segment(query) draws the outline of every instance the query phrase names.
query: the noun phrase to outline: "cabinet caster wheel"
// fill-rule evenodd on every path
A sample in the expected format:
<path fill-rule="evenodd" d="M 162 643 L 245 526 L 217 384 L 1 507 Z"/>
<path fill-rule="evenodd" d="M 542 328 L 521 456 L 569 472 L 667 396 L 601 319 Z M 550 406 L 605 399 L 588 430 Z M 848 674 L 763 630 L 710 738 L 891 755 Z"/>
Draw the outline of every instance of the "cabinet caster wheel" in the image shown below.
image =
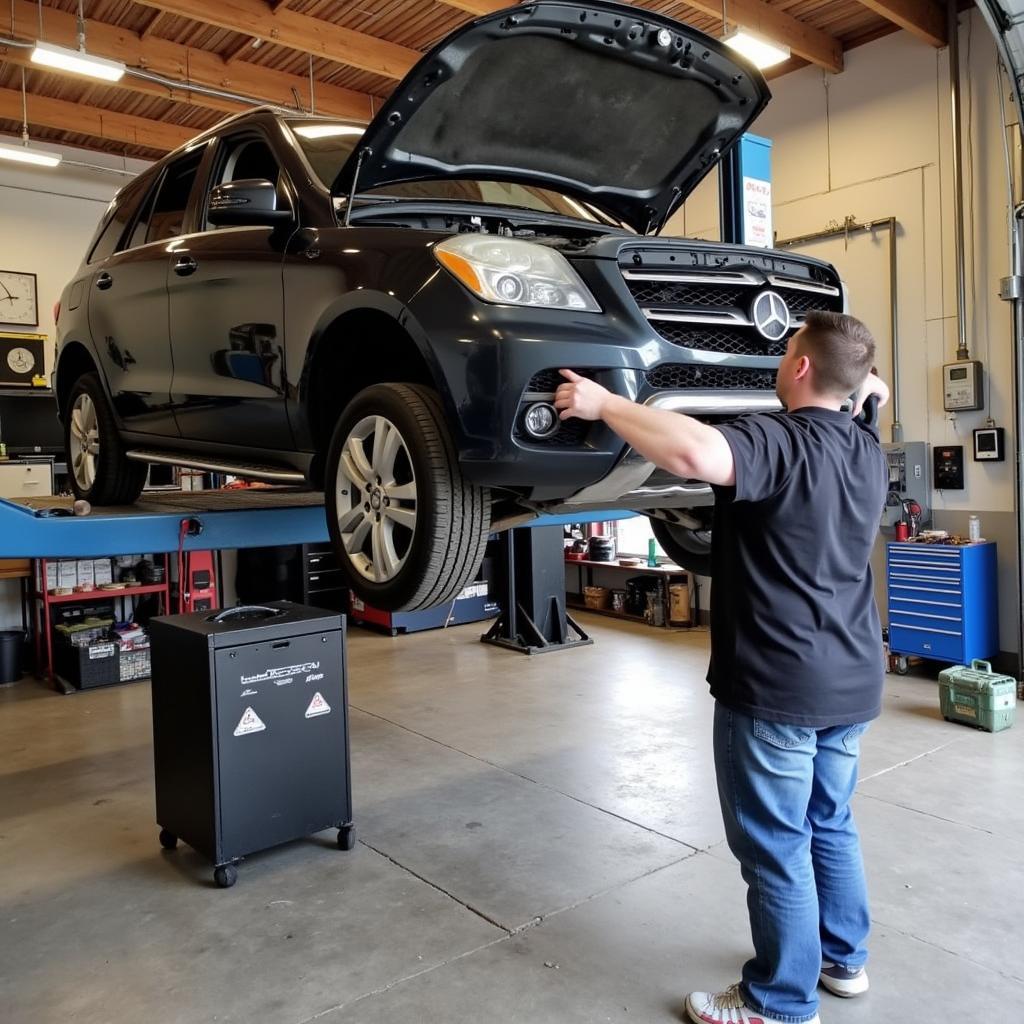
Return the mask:
<path fill-rule="evenodd" d="M 217 867 L 214 872 L 214 881 L 219 888 L 230 888 L 236 883 L 238 875 L 237 868 L 233 865 L 228 864 L 223 866 Z"/>
<path fill-rule="evenodd" d="M 355 848 L 356 840 L 355 825 L 347 825 L 339 828 L 337 839 L 339 849 L 346 851 L 350 851 Z"/>
<path fill-rule="evenodd" d="M 164 849 L 170 851 L 177 849 L 178 837 L 170 832 L 166 829 L 162 829 L 159 835 L 159 842 Z"/>
<path fill-rule="evenodd" d="M 906 658 L 902 657 L 897 660 L 896 669 L 897 674 L 903 676 L 907 675 L 909 666 Z"/>

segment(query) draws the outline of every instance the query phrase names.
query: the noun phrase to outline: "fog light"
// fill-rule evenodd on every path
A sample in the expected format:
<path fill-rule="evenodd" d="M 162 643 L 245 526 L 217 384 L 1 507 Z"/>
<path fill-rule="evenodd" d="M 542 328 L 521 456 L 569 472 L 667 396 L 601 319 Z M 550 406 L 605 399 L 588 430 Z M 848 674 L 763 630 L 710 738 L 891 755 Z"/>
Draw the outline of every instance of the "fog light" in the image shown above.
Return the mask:
<path fill-rule="evenodd" d="M 535 403 L 528 408 L 524 418 L 524 426 L 532 438 L 543 439 L 551 436 L 558 430 L 559 418 L 556 409 L 549 403 Z"/>

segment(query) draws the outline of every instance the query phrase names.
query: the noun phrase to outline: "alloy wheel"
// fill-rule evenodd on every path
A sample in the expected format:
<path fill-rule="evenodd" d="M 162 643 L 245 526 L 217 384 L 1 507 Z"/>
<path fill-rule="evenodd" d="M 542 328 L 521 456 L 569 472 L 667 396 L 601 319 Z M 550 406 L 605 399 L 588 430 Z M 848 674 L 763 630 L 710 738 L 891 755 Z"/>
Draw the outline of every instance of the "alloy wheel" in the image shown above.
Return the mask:
<path fill-rule="evenodd" d="M 76 482 L 81 490 L 86 491 L 90 490 L 95 482 L 97 464 L 100 452 L 99 428 L 96 405 L 88 393 L 80 393 L 75 399 L 71 410 L 70 427 L 72 470 Z"/>
<path fill-rule="evenodd" d="M 373 583 L 388 583 L 396 577 L 409 557 L 417 522 L 417 486 L 409 450 L 396 425 L 383 416 L 369 416 L 360 420 L 350 431 L 342 449 L 335 485 L 338 528 L 347 557 L 359 574 Z"/>

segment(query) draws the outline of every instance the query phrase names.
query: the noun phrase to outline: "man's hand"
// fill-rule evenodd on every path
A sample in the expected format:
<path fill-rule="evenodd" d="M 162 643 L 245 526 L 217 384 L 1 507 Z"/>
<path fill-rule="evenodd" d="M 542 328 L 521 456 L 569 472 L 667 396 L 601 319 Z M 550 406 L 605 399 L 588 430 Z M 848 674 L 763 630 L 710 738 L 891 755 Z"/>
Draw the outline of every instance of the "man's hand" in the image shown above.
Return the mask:
<path fill-rule="evenodd" d="M 570 370 L 564 369 L 559 372 L 568 381 L 557 388 L 555 399 L 555 406 L 562 420 L 574 417 L 584 420 L 593 421 L 602 419 L 609 399 L 613 397 L 607 389 L 593 381 L 582 377 Z"/>
<path fill-rule="evenodd" d="M 880 409 L 889 401 L 890 391 L 887 385 L 875 373 L 870 373 L 861 387 L 858 393 L 854 404 L 853 415 L 856 416 L 860 414 L 867 399 L 872 395 L 877 395 L 879 399 L 878 405 Z"/>

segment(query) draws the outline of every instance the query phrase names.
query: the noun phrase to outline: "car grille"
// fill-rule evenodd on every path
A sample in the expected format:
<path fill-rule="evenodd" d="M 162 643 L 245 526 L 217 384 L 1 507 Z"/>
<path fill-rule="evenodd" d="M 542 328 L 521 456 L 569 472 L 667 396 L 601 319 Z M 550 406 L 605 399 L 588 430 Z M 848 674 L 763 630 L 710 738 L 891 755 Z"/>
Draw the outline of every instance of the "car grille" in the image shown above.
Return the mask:
<path fill-rule="evenodd" d="M 788 339 L 811 310 L 841 311 L 843 300 L 838 283 L 832 283 L 821 269 L 767 255 L 761 264 L 739 262 L 722 266 L 690 266 L 680 261 L 673 266 L 668 261 L 676 261 L 671 251 L 651 250 L 648 261 L 641 259 L 620 265 L 628 290 L 651 326 L 662 338 L 676 345 L 698 351 L 755 356 L 782 356 Z M 753 324 L 753 302 L 764 291 L 773 291 L 785 301 L 790 313 L 790 326 L 784 337 L 775 341 L 765 338 Z M 785 264 L 785 272 L 773 268 Z"/>
<path fill-rule="evenodd" d="M 776 380 L 776 370 L 739 367 L 712 366 L 693 364 L 664 364 L 645 373 L 645 379 L 649 387 L 656 389 L 689 389 L 774 391 Z"/>

